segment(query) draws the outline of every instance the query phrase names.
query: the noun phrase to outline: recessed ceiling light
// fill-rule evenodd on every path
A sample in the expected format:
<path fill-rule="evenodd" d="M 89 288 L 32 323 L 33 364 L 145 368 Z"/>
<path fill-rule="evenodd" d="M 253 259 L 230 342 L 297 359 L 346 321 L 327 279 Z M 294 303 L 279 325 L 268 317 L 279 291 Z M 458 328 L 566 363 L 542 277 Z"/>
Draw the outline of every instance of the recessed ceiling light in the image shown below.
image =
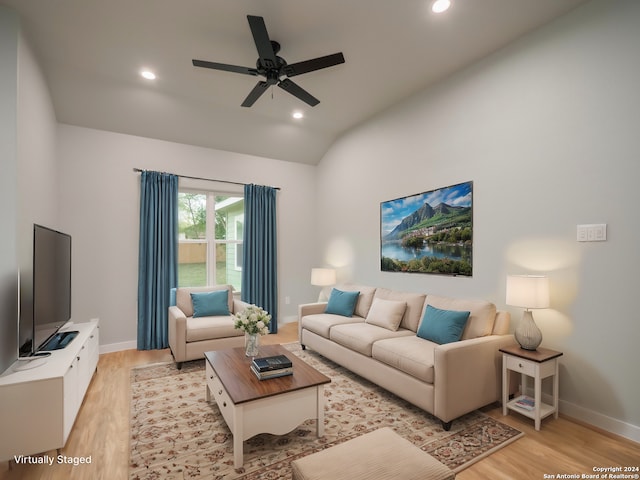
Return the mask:
<path fill-rule="evenodd" d="M 156 75 L 152 72 L 148 70 L 144 70 L 140 72 L 140 75 L 144 78 L 148 80 L 152 80 L 156 79 Z"/>
<path fill-rule="evenodd" d="M 435 13 L 441 13 L 447 10 L 448 10 L 451 5 L 451 0 L 436 0 L 432 5 L 432 11 Z"/>
<path fill-rule="evenodd" d="M 297 111 L 292 114 L 293 118 L 298 119 L 302 119 L 304 116 L 302 112 L 298 111 Z"/>

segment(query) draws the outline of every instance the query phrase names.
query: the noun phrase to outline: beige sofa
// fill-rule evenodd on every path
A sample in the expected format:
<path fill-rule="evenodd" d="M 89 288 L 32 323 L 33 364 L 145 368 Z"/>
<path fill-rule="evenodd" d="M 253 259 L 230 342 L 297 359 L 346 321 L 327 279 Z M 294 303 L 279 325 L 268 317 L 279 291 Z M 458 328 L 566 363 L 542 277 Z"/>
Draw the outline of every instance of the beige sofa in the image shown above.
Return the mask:
<path fill-rule="evenodd" d="M 204 352 L 214 350 L 244 346 L 244 332 L 234 328 L 234 315 L 249 305 L 233 297 L 233 287 L 229 284 L 209 287 L 176 288 L 175 305 L 169 307 L 168 316 L 168 335 L 170 348 L 179 369 L 184 361 L 194 360 L 200 358 L 204 358 Z M 193 317 L 194 309 L 190 293 L 218 291 L 227 289 L 229 315 Z"/>
<path fill-rule="evenodd" d="M 450 427 L 452 420 L 483 406 L 499 400 L 501 395 L 501 359 L 498 348 L 513 343 L 513 336 L 509 334 L 510 313 L 497 311 L 494 304 L 481 300 L 457 299 L 441 296 L 402 292 L 367 286 L 345 285 L 337 288 L 344 291 L 360 291 L 352 318 L 325 312 L 326 302 L 299 305 L 299 337 L 303 348 L 309 347 L 326 357 L 432 414 L 440 420 L 447 431 Z M 428 305 L 443 310 L 469 311 L 470 315 L 459 341 L 440 345 L 415 335 Z M 407 303 L 397 330 L 389 329 L 368 317 L 375 299 L 389 300 Z"/>

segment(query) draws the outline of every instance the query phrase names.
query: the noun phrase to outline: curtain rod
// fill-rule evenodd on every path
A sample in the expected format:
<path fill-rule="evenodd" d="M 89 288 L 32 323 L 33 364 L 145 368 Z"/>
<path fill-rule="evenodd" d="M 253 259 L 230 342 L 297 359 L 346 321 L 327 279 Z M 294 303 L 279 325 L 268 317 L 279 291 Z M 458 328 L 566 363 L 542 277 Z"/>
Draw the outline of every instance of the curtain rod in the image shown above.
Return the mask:
<path fill-rule="evenodd" d="M 244 186 L 248 184 L 245 183 L 225 180 L 214 179 L 199 177 L 173 174 L 181 178 L 186 178 L 188 179 L 199 180 L 217 182 L 231 184 L 240 185 Z M 140 173 L 146 171 L 138 168 L 133 168 L 133 172 Z M 280 190 L 280 187 L 270 187 L 276 190 Z M 168 172 L 162 172 L 165 173 L 170 173 Z"/>

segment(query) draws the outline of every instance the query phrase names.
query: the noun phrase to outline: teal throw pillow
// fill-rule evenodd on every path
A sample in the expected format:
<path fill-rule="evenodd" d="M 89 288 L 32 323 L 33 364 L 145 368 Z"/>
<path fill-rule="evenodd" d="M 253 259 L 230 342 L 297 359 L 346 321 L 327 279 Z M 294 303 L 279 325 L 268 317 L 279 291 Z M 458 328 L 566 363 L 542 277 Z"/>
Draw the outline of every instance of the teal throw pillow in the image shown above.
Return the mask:
<path fill-rule="evenodd" d="M 228 289 L 220 290 L 208 292 L 191 293 L 191 297 L 194 311 L 193 317 L 216 316 L 230 315 L 228 303 Z"/>
<path fill-rule="evenodd" d="M 358 291 L 343 291 L 333 288 L 324 313 L 334 314 L 348 317 L 352 317 L 355 310 L 356 305 L 360 292 Z"/>
<path fill-rule="evenodd" d="M 471 312 L 467 311 L 441 310 L 428 304 L 421 323 L 417 332 L 417 336 L 434 342 L 440 344 L 452 343 L 460 340 L 463 331 Z"/>

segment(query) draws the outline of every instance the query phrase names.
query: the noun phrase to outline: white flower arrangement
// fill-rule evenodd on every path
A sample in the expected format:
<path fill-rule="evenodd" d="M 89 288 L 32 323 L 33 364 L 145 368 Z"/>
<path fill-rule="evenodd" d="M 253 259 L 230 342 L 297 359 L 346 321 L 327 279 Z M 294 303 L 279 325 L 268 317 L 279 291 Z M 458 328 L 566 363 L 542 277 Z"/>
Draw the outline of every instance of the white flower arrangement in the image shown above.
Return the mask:
<path fill-rule="evenodd" d="M 264 335 L 269 333 L 269 324 L 271 319 L 271 315 L 261 308 L 254 305 L 250 305 L 245 309 L 235 314 L 234 328 L 239 329 L 249 334 L 253 334 Z"/>

